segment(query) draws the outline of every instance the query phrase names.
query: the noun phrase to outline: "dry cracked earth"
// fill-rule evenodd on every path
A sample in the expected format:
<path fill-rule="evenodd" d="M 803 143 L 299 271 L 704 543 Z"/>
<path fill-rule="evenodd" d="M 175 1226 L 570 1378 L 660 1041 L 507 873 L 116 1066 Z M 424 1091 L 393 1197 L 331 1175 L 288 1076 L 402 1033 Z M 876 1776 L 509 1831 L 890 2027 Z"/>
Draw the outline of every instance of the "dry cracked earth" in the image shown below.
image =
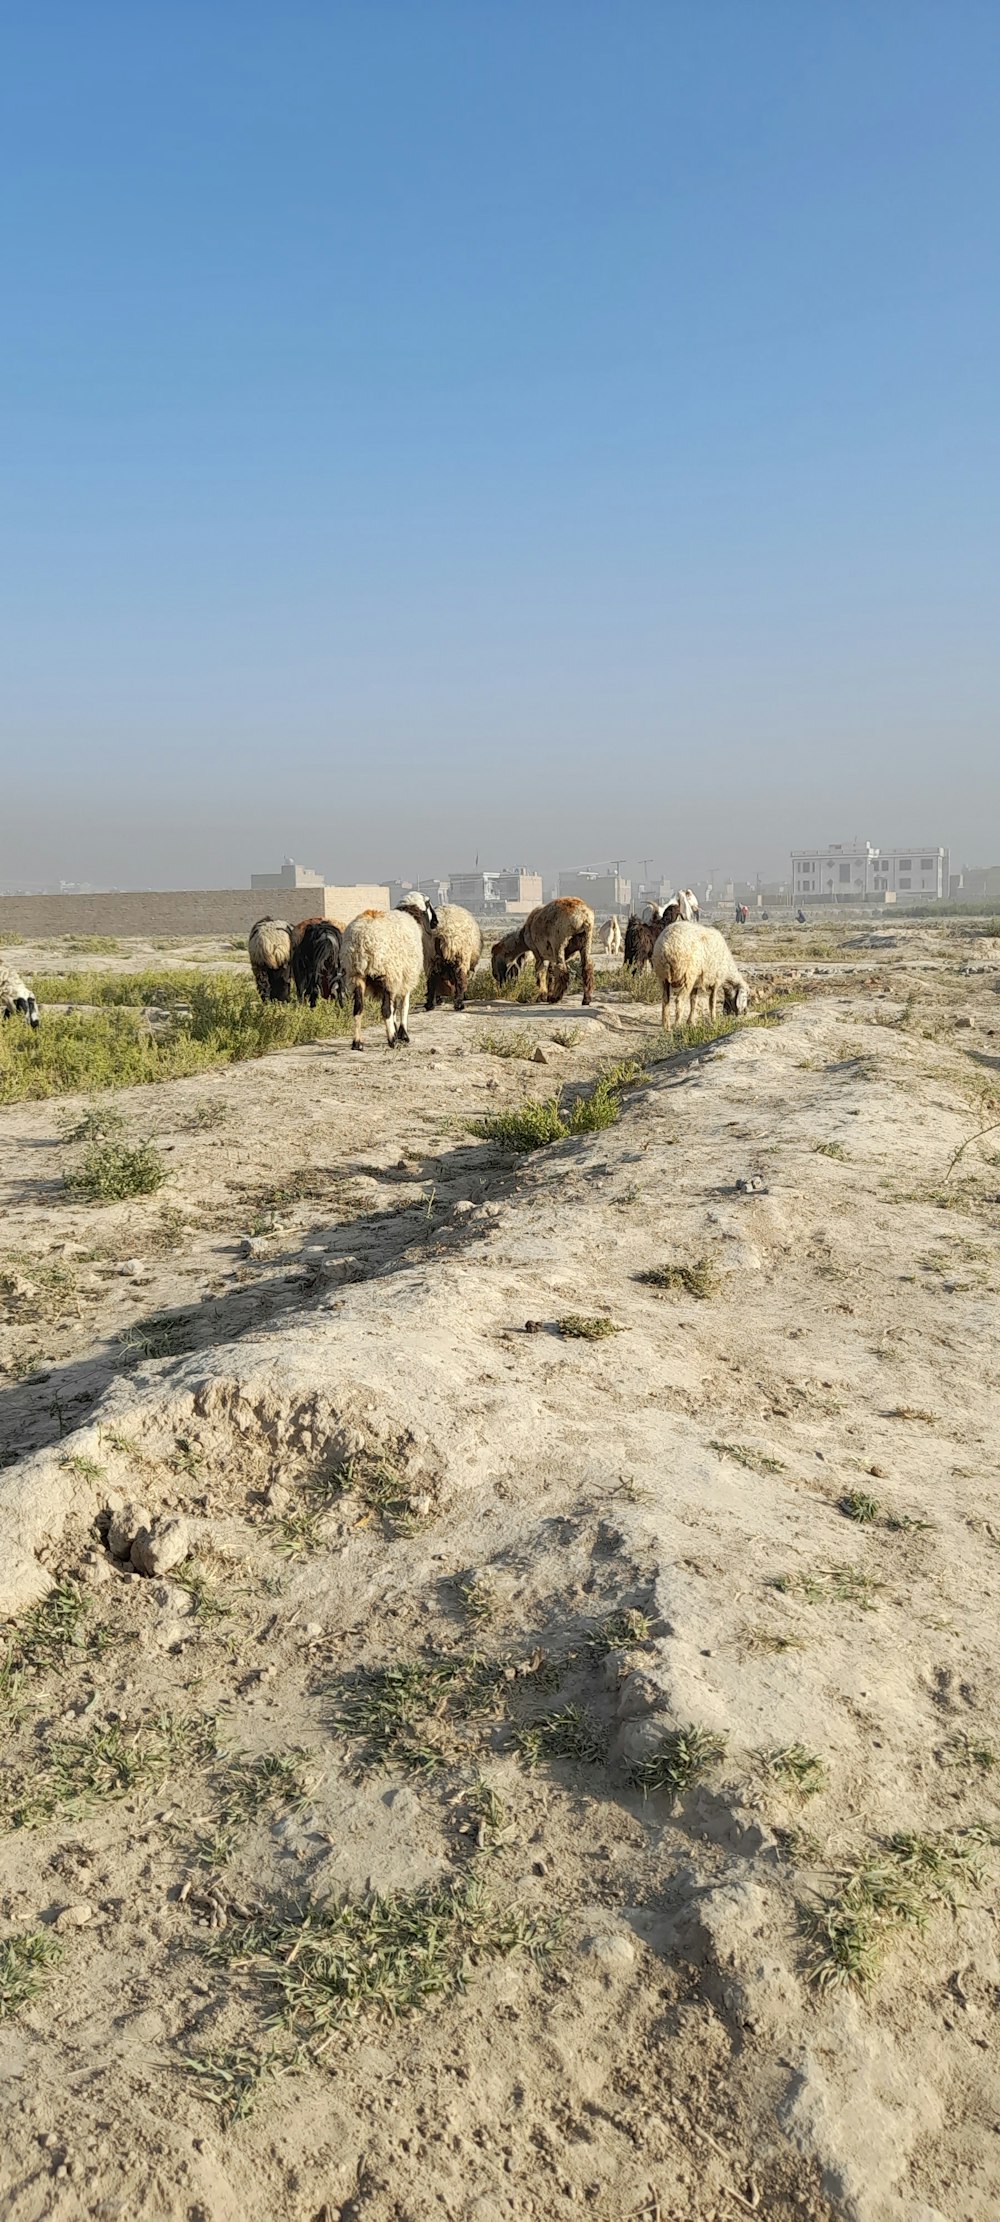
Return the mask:
<path fill-rule="evenodd" d="M 514 1159 L 468 1131 L 486 1112 L 579 1084 L 652 1038 L 651 1010 L 605 991 L 593 1012 L 497 1008 L 418 1019 L 408 1057 L 332 1042 L 130 1095 L 127 1112 L 169 1154 L 170 1185 L 146 1201 L 89 1208 L 62 1195 L 59 1105 L 5 1111 L 0 1653 L 0 2211 L 14 2222 L 95 2217 L 164 2222 L 556 2222 L 718 2222 L 750 2212 L 782 2222 L 986 2222 L 1000 2207 L 1000 2098 L 996 2061 L 1000 1462 L 996 1325 L 1000 1241 L 1000 944 L 925 929 L 806 975 L 771 1020 L 653 1064 L 611 1128 Z M 508 1026 L 546 1046 L 545 1068 L 483 1046 Z"/>

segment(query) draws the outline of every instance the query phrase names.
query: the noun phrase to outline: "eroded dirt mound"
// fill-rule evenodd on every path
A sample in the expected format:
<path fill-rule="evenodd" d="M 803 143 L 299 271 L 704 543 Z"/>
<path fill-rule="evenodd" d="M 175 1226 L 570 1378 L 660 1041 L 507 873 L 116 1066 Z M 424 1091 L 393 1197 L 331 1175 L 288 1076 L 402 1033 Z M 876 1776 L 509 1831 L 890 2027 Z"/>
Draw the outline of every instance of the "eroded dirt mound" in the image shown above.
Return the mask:
<path fill-rule="evenodd" d="M 452 1239 L 380 1259 L 372 1278 L 329 1282 L 255 1336 L 138 1371 L 112 1388 L 87 1423 L 2 1477 L 7 1573 L 23 1609 L 8 1633 L 9 1728 L 0 1812 L 0 2003 L 7 2133 L 0 2182 L 10 2215 L 289 2218 L 559 2217 L 857 2216 L 860 2222 L 985 2222 L 998 2203 L 991 2023 L 1000 1977 L 993 1919 L 998 1644 L 992 1558 L 999 1527 L 992 1346 L 1000 1217 L 987 1141 L 966 1150 L 956 1186 L 944 1171 L 977 1128 L 958 1057 L 840 996 L 658 1070 L 611 1131 L 534 1156 L 491 1206 L 480 1189 Z M 181 1520 L 186 1551 L 160 1578 L 134 1564 L 133 1536 L 162 1537 Z"/>

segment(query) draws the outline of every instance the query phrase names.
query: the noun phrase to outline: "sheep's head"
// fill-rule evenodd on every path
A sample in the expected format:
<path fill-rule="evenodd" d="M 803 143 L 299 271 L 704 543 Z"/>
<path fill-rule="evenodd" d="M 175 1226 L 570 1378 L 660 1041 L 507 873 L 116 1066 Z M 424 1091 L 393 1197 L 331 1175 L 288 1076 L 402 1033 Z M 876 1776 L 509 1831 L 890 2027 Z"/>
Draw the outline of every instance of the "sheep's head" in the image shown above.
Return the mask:
<path fill-rule="evenodd" d="M 750 992 L 747 984 L 743 979 L 730 981 L 724 988 L 723 1002 L 726 1014 L 732 1016 L 744 1016 L 749 1006 Z"/>
<path fill-rule="evenodd" d="M 40 1023 L 40 1016 L 37 1002 L 33 994 L 16 997 L 12 1005 L 5 1009 L 3 1015 L 5 1019 L 9 1018 L 15 1011 L 28 1022 L 32 1029 L 37 1028 Z"/>
<path fill-rule="evenodd" d="M 428 899 L 418 890 L 411 890 L 396 908 L 413 916 L 420 925 L 435 929 L 438 923 L 438 916 Z"/>

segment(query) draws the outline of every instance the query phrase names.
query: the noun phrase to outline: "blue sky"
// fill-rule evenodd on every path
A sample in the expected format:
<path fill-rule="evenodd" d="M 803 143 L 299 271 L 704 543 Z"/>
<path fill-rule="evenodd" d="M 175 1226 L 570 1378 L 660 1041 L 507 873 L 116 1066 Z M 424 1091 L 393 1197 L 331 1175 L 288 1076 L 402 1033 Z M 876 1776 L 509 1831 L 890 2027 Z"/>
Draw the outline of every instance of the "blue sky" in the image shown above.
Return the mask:
<path fill-rule="evenodd" d="M 879 842 L 946 840 L 969 862 L 1000 859 L 1000 467 L 1000 11 L 993 0 L 685 0 L 447 0 L 37 2 L 6 11 L 0 35 L 0 167 L 2 171 L 0 643 L 5 771 L 0 880 L 239 884 L 287 850 L 341 878 L 505 860 L 553 865 L 648 856 L 677 875 L 783 866 L 790 843 L 863 834 Z"/>

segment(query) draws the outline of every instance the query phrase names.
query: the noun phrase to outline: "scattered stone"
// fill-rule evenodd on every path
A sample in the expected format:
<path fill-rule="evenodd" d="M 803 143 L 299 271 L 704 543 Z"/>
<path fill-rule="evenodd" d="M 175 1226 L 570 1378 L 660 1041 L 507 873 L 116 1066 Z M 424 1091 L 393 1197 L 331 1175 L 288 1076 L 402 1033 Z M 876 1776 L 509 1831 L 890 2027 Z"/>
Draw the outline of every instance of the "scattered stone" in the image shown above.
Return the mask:
<path fill-rule="evenodd" d="M 62 1934 L 89 1926 L 94 1916 L 94 1907 L 87 1902 L 82 1901 L 65 1906 L 57 1916 L 53 1925 L 57 1933 Z"/>
<path fill-rule="evenodd" d="M 538 1065 L 547 1066 L 550 1061 L 550 1057 L 540 1044 L 536 1049 L 533 1055 L 532 1062 Z"/>
<path fill-rule="evenodd" d="M 954 1022 L 956 1029 L 970 1029 L 974 1028 L 976 1023 L 975 1019 L 971 1014 L 957 1016 Z"/>
<path fill-rule="evenodd" d="M 292 1502 L 292 1492 L 288 1486 L 280 1481 L 272 1481 L 265 1494 L 265 1503 L 269 1511 L 279 1515 L 286 1511 Z"/>
<path fill-rule="evenodd" d="M 735 1185 L 738 1192 L 743 1193 L 767 1193 L 763 1176 L 755 1175 L 738 1179 Z"/>
<path fill-rule="evenodd" d="M 611 1931 L 597 1933 L 584 1940 L 583 1950 L 587 1956 L 595 1959 L 603 1966 L 623 1972 L 634 1964 L 636 1953 L 634 1944 L 624 1935 Z"/>
<path fill-rule="evenodd" d="M 188 1522 L 179 1516 L 159 1523 L 155 1529 L 147 1525 L 143 1526 L 134 1538 L 131 1549 L 131 1562 L 138 1572 L 148 1576 L 161 1576 L 171 1571 L 190 1554 L 191 1538 Z"/>
<path fill-rule="evenodd" d="M 124 1559 L 129 1556 L 132 1544 L 140 1531 L 151 1527 L 151 1515 L 147 1508 L 135 1502 L 128 1502 L 112 1511 L 107 1532 L 108 1549 L 115 1558 Z"/>
<path fill-rule="evenodd" d="M 868 1474 L 874 1478 L 883 1479 L 889 1479 L 888 1471 L 878 1464 L 873 1462 L 867 1469 Z"/>

